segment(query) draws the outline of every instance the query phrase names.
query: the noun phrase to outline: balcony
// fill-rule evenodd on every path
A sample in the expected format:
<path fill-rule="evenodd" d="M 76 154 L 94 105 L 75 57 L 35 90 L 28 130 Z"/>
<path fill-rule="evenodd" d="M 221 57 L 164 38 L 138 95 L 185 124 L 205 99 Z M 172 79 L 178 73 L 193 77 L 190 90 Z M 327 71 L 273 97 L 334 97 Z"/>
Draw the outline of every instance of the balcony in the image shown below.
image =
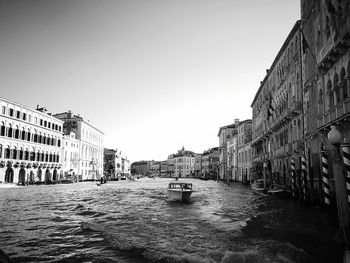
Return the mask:
<path fill-rule="evenodd" d="M 339 103 L 326 112 L 320 116 L 319 117 L 317 121 L 317 125 L 318 129 L 320 129 L 324 128 L 329 125 L 333 122 L 338 121 L 347 116 L 350 114 L 350 98 L 348 98 L 342 102 Z"/>

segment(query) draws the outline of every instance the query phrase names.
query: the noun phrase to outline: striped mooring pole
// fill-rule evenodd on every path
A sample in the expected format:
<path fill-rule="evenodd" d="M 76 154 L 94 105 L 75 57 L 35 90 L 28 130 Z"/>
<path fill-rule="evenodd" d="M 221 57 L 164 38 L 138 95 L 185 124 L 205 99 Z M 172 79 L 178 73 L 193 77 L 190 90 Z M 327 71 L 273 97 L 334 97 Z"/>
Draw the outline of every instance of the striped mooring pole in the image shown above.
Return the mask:
<path fill-rule="evenodd" d="M 331 204 L 330 197 L 330 187 L 329 180 L 328 161 L 328 157 L 327 152 L 326 150 L 322 150 L 321 153 L 322 172 L 323 185 L 324 199 L 325 204 L 328 206 Z"/>
<path fill-rule="evenodd" d="M 350 144 L 348 143 L 344 143 L 343 145 L 342 143 L 343 158 L 343 162 L 346 173 L 346 179 L 347 197 L 348 203 L 350 208 Z"/>
<path fill-rule="evenodd" d="M 302 179 L 302 185 L 303 199 L 306 200 L 307 198 L 306 193 L 307 193 L 306 189 L 307 179 L 306 160 L 305 156 L 303 156 L 301 157 Z"/>
<path fill-rule="evenodd" d="M 295 186 L 295 162 L 293 158 L 291 160 L 291 171 L 292 175 L 291 173 L 292 191 L 292 195 L 294 199 L 295 196 L 295 189 L 296 191 Z"/>

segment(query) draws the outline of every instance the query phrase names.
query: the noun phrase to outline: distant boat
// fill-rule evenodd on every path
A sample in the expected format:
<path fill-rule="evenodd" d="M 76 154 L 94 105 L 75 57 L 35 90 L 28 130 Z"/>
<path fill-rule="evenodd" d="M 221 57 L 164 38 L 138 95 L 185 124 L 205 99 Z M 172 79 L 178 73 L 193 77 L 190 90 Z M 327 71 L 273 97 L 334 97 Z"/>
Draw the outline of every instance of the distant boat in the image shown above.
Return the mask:
<path fill-rule="evenodd" d="M 193 191 L 192 188 L 192 183 L 176 182 L 171 182 L 173 183 L 169 183 L 167 190 L 167 199 L 170 201 L 181 201 L 186 202 L 190 201 L 190 198 Z"/>
<path fill-rule="evenodd" d="M 269 188 L 267 192 L 267 193 L 271 195 L 286 196 L 290 193 L 287 191 L 285 186 L 277 184 L 272 184 Z"/>
<path fill-rule="evenodd" d="M 202 174 L 200 177 L 201 180 L 208 180 L 209 179 L 206 175 Z"/>
<path fill-rule="evenodd" d="M 125 174 L 121 174 L 120 176 L 120 180 L 126 180 L 127 178 Z"/>
<path fill-rule="evenodd" d="M 258 179 L 254 181 L 253 181 L 251 185 L 252 190 L 257 191 L 255 192 L 260 192 L 262 193 L 266 191 L 265 184 L 263 179 Z"/>

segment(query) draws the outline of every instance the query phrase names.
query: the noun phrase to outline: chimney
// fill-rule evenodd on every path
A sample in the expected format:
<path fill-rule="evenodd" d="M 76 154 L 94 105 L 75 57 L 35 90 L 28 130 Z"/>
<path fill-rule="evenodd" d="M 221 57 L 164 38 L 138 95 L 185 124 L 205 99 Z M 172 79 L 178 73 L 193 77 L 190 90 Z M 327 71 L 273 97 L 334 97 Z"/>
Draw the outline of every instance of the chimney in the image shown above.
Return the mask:
<path fill-rule="evenodd" d="M 235 118 L 237 119 L 234 119 L 235 126 L 238 127 L 239 123 L 239 118 Z"/>
<path fill-rule="evenodd" d="M 270 72 L 269 71 L 269 69 L 266 69 L 266 73 Z"/>

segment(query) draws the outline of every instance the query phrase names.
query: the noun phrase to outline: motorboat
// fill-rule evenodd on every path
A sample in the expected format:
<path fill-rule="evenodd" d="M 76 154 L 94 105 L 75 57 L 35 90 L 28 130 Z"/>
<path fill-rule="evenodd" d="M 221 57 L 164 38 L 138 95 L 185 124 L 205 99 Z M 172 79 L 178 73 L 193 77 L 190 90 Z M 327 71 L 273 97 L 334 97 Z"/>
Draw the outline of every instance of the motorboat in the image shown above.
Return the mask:
<path fill-rule="evenodd" d="M 253 190 L 257 192 L 261 192 L 262 193 L 266 191 L 266 189 L 264 179 L 258 179 L 254 181 L 251 184 L 252 191 Z"/>
<path fill-rule="evenodd" d="M 275 183 L 271 185 L 268 190 L 267 193 L 271 195 L 283 196 L 287 196 L 289 194 L 285 186 L 277 184 L 275 184 Z"/>
<path fill-rule="evenodd" d="M 186 202 L 190 201 L 190 198 L 193 191 L 192 187 L 192 183 L 178 182 L 170 182 L 167 189 L 167 200 L 172 201 L 179 201 Z"/>

